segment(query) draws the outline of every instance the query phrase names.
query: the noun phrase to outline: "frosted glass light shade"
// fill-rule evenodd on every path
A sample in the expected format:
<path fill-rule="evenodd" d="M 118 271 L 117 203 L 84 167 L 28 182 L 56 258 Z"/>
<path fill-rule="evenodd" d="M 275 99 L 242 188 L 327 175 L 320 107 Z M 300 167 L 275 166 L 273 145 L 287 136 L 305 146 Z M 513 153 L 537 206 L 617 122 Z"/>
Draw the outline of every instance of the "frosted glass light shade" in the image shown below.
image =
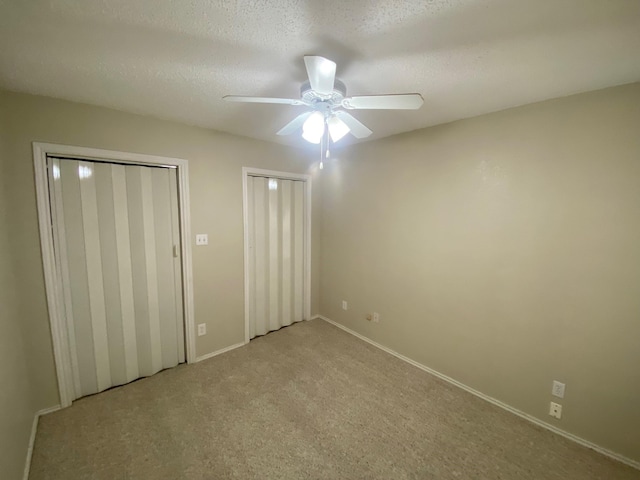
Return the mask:
<path fill-rule="evenodd" d="M 302 136 L 305 140 L 313 144 L 319 144 L 322 138 L 322 135 L 318 136 L 314 136 L 312 135 L 308 132 L 303 131 Z"/>
<path fill-rule="evenodd" d="M 324 116 L 320 111 L 316 111 L 304 122 L 303 127 L 303 138 L 311 143 L 318 144 L 321 140 L 325 130 L 325 121 Z"/>
<path fill-rule="evenodd" d="M 346 135 L 350 130 L 348 126 L 340 119 L 332 115 L 327 121 L 329 131 L 331 138 L 334 143 L 338 141 Z"/>

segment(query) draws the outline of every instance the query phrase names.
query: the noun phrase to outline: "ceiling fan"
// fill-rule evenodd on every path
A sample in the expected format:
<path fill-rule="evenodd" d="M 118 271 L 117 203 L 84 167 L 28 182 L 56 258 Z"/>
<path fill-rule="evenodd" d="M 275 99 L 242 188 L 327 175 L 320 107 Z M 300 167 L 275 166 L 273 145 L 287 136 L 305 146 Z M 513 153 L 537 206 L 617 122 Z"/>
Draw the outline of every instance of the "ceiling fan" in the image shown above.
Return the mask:
<path fill-rule="evenodd" d="M 345 110 L 368 109 L 419 109 L 423 103 L 423 98 L 419 93 L 401 94 L 358 96 L 347 97 L 345 84 L 336 78 L 336 63 L 321 56 L 305 56 L 304 60 L 309 80 L 302 84 L 299 99 L 260 97 L 229 95 L 223 97 L 224 100 L 233 102 L 282 104 L 307 107 L 307 111 L 299 115 L 277 132 L 278 135 L 289 135 L 302 128 L 302 135 L 305 140 L 318 145 L 324 137 L 329 138 L 335 143 L 349 133 L 358 139 L 367 137 L 373 132 Z"/>

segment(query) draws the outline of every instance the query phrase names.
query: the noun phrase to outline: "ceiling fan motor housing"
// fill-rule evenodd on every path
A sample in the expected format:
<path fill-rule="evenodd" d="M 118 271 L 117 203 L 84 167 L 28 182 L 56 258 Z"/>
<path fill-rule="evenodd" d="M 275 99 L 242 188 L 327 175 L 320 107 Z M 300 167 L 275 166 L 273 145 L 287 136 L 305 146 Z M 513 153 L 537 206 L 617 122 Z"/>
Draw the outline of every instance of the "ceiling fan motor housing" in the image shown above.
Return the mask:
<path fill-rule="evenodd" d="M 321 94 L 311 88 L 309 80 L 302 84 L 300 94 L 303 101 L 311 106 L 314 110 L 323 111 L 330 111 L 342 105 L 342 101 L 346 96 L 346 87 L 343 82 L 335 78 L 333 91 L 329 94 Z"/>

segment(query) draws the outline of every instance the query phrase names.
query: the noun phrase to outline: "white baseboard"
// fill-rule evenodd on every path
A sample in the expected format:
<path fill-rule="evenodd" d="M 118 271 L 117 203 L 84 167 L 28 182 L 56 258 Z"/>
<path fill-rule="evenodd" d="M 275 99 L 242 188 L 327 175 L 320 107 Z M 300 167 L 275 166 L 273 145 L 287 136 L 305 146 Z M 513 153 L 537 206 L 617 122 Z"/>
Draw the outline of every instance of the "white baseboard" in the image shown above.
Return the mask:
<path fill-rule="evenodd" d="M 241 342 L 210 353 L 204 355 L 196 358 L 195 364 L 202 361 L 213 357 L 227 352 L 243 346 L 247 344 L 245 342 Z"/>
<path fill-rule="evenodd" d="M 321 315 L 317 315 L 312 319 L 319 318 L 396 357 L 414 366 L 462 389 L 482 399 L 546 429 L 613 459 L 637 469 L 640 470 L 640 462 L 631 459 L 567 432 L 519 410 L 483 393 L 439 372 L 417 362 L 354 331 L 340 324 Z"/>
<path fill-rule="evenodd" d="M 32 425 L 31 433 L 29 441 L 25 464 L 25 467 L 23 476 L 23 480 L 28 480 L 35 441 L 39 419 L 43 415 L 54 412 L 61 409 L 60 405 L 55 406 L 47 408 L 39 411 L 35 413 Z"/>

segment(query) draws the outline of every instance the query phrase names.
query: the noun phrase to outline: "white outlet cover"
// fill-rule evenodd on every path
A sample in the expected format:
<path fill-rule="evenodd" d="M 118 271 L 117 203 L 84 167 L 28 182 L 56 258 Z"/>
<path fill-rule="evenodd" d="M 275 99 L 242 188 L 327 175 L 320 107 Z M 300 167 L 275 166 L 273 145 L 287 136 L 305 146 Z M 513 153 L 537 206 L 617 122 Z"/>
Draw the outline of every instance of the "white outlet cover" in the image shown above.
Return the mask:
<path fill-rule="evenodd" d="M 201 336 L 206 335 L 206 324 L 204 323 L 200 324 L 198 324 L 198 336 Z"/>
<path fill-rule="evenodd" d="M 208 234 L 197 234 L 196 237 L 196 245 L 200 246 L 203 245 L 208 245 Z"/>
<path fill-rule="evenodd" d="M 344 310 L 348 310 L 348 305 L 347 301 L 344 301 L 343 299 L 342 304 L 342 309 Z"/>
<path fill-rule="evenodd" d="M 549 415 L 554 417 L 558 419 L 561 419 L 562 413 L 562 405 L 559 404 L 554 402 L 550 402 L 550 406 Z"/>
<path fill-rule="evenodd" d="M 373 314 L 373 321 L 376 323 L 378 323 L 380 318 L 379 313 L 375 312 Z"/>
<path fill-rule="evenodd" d="M 557 397 L 560 398 L 564 398 L 565 392 L 565 384 L 558 381 L 553 381 L 552 391 L 552 395 Z"/>

